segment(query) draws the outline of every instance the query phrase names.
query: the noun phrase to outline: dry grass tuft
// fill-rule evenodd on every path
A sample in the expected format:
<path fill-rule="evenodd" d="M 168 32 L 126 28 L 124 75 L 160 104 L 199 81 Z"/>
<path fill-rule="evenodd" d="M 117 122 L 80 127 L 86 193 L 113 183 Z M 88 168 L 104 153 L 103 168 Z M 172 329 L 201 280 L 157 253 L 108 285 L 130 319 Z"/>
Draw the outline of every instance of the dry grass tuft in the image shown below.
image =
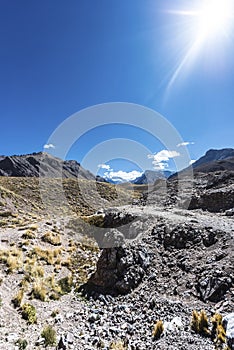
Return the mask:
<path fill-rule="evenodd" d="M 42 241 L 43 241 L 55 246 L 61 245 L 61 239 L 59 234 L 58 233 L 54 233 L 50 231 L 46 232 L 42 237 Z"/>

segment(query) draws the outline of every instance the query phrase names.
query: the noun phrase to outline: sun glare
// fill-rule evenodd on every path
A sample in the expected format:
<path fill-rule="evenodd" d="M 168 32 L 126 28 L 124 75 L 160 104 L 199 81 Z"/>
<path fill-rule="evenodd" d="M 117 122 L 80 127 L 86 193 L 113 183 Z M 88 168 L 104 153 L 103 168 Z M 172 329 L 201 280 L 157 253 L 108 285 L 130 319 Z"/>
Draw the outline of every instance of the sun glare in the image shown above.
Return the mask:
<path fill-rule="evenodd" d="M 181 53 L 177 55 L 177 61 L 175 68 L 167 86 L 166 95 L 167 96 L 171 88 L 179 76 L 184 72 L 188 73 L 188 69 L 194 64 L 199 54 L 203 50 L 214 57 L 213 52 L 224 52 L 224 48 L 228 49 L 228 45 L 232 41 L 223 39 L 229 39 L 233 36 L 234 20 L 234 0 L 196 0 L 193 4 L 187 5 L 191 8 L 176 10 L 169 10 L 167 12 L 181 18 L 183 24 L 179 31 L 178 39 L 177 41 L 173 35 L 173 39 L 177 44 L 177 46 L 182 48 Z M 184 42 L 184 46 L 180 45 L 182 44 L 181 38 Z M 183 50 L 186 46 L 187 50 Z M 223 50 L 220 49 L 222 45 Z"/>
<path fill-rule="evenodd" d="M 233 0 L 204 0 L 204 2 L 201 9 L 198 13 L 198 34 L 202 40 L 212 36 L 216 37 L 217 35 L 222 34 L 227 34 L 230 25 L 232 20 Z"/>

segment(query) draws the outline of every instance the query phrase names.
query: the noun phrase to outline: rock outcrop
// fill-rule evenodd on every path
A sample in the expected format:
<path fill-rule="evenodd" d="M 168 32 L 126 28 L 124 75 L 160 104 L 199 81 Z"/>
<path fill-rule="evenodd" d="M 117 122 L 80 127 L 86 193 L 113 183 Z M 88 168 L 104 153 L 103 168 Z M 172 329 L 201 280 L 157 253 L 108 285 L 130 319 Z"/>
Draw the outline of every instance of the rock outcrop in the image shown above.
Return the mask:
<path fill-rule="evenodd" d="M 150 263 L 149 256 L 146 249 L 140 247 L 133 249 L 129 247 L 123 246 L 122 247 L 108 248 L 103 249 L 103 250 L 97 264 L 97 270 L 90 278 L 87 284 L 82 287 L 84 291 L 88 292 L 92 291 L 92 293 L 116 295 L 121 294 L 126 294 L 130 292 L 140 284 Z"/>

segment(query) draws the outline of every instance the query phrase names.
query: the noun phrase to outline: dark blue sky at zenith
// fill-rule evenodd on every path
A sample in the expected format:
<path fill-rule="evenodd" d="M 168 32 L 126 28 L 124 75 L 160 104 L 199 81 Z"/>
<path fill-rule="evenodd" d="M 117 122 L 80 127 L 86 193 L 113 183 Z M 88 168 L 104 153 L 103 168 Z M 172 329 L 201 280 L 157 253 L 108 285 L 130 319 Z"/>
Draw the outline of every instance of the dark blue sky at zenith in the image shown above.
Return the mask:
<path fill-rule="evenodd" d="M 111 102 L 128 102 L 143 105 L 160 113 L 176 128 L 184 141 L 192 142 L 188 147 L 192 159 L 198 159 L 207 149 L 214 148 L 233 147 L 234 105 L 234 27 L 230 27 L 226 35 L 216 32 L 214 37 L 210 36 L 194 51 L 190 50 L 196 40 L 197 18 L 192 16 L 184 16 L 176 12 L 200 8 L 202 0 L 187 1 L 183 0 L 128 0 L 124 1 L 108 0 L 40 0 L 0 0 L 0 7 L 0 97 L 1 143 L 0 154 L 20 154 L 41 151 L 52 133 L 60 123 L 76 112 L 93 105 Z M 67 157 L 81 161 L 87 151 L 96 144 L 112 137 L 126 137 L 130 134 L 133 140 L 139 140 L 155 154 L 163 149 L 163 145 L 149 137 L 146 133 L 119 127 L 115 129 L 104 127 L 87 135 L 71 148 Z M 114 170 L 133 171 L 135 166 L 119 161 L 111 165 Z"/>

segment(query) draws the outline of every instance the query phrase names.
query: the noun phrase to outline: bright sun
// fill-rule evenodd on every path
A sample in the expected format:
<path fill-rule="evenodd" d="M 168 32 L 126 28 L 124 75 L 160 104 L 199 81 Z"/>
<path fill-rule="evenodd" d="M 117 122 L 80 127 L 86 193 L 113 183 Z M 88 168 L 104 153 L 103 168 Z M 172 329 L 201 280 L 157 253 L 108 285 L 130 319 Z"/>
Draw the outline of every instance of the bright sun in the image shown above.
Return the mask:
<path fill-rule="evenodd" d="M 231 40 L 224 40 L 233 38 L 234 18 L 234 0 L 194 0 L 194 2 L 188 2 L 187 6 L 191 7 L 190 9 L 170 10 L 168 12 L 177 16 L 181 16 L 181 18 L 186 19 L 180 29 L 178 38 L 179 38 L 178 44 L 181 48 L 181 38 L 184 39 L 184 47 L 180 54 L 178 54 L 176 67 L 169 81 L 167 88 L 167 94 L 176 80 L 183 70 L 189 72 L 184 68 L 189 68 L 195 61 L 200 51 L 204 50 L 214 58 L 213 54 L 215 51 L 223 53 L 225 47 L 227 51 L 227 44 L 231 42 Z M 176 42 L 174 35 L 172 39 Z M 186 45 L 187 50 L 183 50 Z M 223 50 L 219 50 L 222 46 Z"/>
<path fill-rule="evenodd" d="M 220 34 L 227 34 L 232 20 L 233 20 L 232 14 L 233 6 L 233 0 L 204 0 L 200 11 L 198 11 L 198 34 L 200 38 L 206 39 L 207 37 L 216 36 Z"/>

